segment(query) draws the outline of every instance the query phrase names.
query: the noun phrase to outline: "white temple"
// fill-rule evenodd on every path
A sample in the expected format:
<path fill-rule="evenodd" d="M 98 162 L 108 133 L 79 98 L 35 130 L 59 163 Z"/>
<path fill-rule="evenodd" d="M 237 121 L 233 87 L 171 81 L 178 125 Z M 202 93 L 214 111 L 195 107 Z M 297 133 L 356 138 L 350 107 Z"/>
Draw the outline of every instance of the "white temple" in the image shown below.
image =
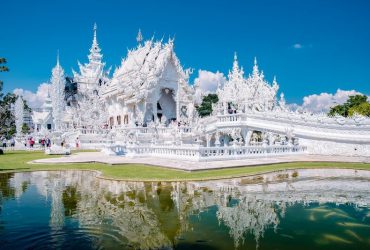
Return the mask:
<path fill-rule="evenodd" d="M 97 30 L 95 24 L 92 44 L 87 64 L 78 63 L 79 72 L 73 71 L 73 80 L 77 85 L 76 101 L 68 105 L 62 92 L 65 85 L 64 72 L 58 61 L 52 72 L 51 84 L 52 102 L 52 126 L 50 130 L 62 133 L 62 138 L 72 146 L 77 137 L 81 142 L 82 148 L 99 148 L 110 154 L 122 154 L 133 157 L 140 156 L 152 156 L 201 161 L 233 159 L 273 155 L 310 153 L 315 154 L 329 154 L 370 156 L 370 119 L 362 116 L 344 117 L 329 117 L 325 114 L 315 114 L 292 112 L 286 105 L 283 92 L 278 99 L 279 86 L 275 78 L 271 83 L 267 82 L 255 59 L 251 75 L 245 76 L 243 68 L 239 66 L 236 53 L 226 84 L 218 86 L 217 93 L 219 100 L 213 107 L 212 115 L 203 118 L 199 117 L 196 108 L 200 103 L 202 93 L 198 85 L 189 83 L 190 69 L 183 69 L 174 50 L 174 40 L 170 39 L 166 42 L 152 40 L 144 41 L 140 31 L 137 37 L 138 46 L 130 51 L 114 71 L 112 77 L 109 76 L 110 69 L 106 70 L 97 38 Z M 46 106 L 43 114 L 34 113 L 35 123 L 42 127 L 48 119 Z"/>

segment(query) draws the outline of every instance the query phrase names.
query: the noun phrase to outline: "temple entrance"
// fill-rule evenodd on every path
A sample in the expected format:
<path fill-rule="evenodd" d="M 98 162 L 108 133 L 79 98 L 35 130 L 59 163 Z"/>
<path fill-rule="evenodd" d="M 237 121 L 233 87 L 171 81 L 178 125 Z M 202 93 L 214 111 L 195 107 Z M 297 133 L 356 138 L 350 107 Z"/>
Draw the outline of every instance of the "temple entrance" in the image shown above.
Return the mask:
<path fill-rule="evenodd" d="M 157 116 L 160 121 L 167 124 L 171 121 L 176 119 L 176 103 L 174 99 L 174 89 L 165 88 L 161 90 L 160 99 L 158 100 L 157 107 Z"/>

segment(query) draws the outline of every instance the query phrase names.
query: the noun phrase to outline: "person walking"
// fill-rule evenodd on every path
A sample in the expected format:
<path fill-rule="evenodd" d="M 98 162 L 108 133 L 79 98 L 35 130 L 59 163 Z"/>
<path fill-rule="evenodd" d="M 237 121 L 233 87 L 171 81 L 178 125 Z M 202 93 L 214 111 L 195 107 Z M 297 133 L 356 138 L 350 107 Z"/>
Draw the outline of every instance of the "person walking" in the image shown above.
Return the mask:
<path fill-rule="evenodd" d="M 2 147 L 5 148 L 7 147 L 7 139 L 4 137 L 2 141 Z"/>
<path fill-rule="evenodd" d="M 35 141 L 33 137 L 31 137 L 30 141 L 30 145 L 32 149 L 34 146 Z"/>
<path fill-rule="evenodd" d="M 76 144 L 76 149 L 79 149 L 80 145 L 80 141 L 78 137 L 77 137 L 75 142 Z"/>

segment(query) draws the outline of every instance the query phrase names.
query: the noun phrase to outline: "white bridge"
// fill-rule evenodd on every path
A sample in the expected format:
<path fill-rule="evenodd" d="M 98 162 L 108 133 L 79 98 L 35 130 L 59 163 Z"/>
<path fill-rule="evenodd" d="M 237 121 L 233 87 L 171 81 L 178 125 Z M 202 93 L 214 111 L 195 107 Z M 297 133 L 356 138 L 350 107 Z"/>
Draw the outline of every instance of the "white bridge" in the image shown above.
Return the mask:
<path fill-rule="evenodd" d="M 329 117 L 325 115 L 312 115 L 289 112 L 268 112 L 250 112 L 222 115 L 215 115 L 200 119 L 192 126 L 179 126 L 174 123 L 168 126 L 153 124 L 145 126 L 116 126 L 111 129 L 76 129 L 75 133 L 68 132 L 74 137 L 79 135 L 83 148 L 105 148 L 106 153 L 124 155 L 133 157 L 138 156 L 155 156 L 159 157 L 201 161 L 240 159 L 304 153 L 332 155 L 365 156 L 370 156 L 370 120 L 360 116 L 351 118 L 335 117 Z M 256 133 L 260 137 L 255 137 Z"/>

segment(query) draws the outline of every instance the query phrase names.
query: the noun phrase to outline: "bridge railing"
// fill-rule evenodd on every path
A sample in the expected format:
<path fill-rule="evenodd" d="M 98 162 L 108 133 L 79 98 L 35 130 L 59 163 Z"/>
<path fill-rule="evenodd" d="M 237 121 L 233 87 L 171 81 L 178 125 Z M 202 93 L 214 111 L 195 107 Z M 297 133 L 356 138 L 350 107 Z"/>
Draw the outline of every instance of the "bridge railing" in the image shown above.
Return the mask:
<path fill-rule="evenodd" d="M 118 132 L 129 132 L 127 131 L 134 132 L 140 134 L 150 134 L 155 132 L 156 129 L 157 131 L 157 133 L 160 134 L 169 134 L 173 132 L 174 130 L 174 128 L 172 127 L 159 127 L 155 128 L 151 127 L 115 127 L 114 130 Z M 192 128 L 188 126 L 178 126 L 180 127 L 175 127 L 175 128 L 177 131 L 178 132 L 187 133 L 191 133 L 192 132 Z"/>
<path fill-rule="evenodd" d="M 203 161 L 212 160 L 220 160 L 241 159 L 257 157 L 263 157 L 269 155 L 283 155 L 301 153 L 306 151 L 306 147 L 302 146 L 279 145 L 277 146 L 238 146 L 216 147 L 183 146 L 173 145 L 131 145 L 126 148 L 128 155 L 136 156 L 140 155 L 147 156 L 152 156 L 168 158 L 183 159 Z"/>
<path fill-rule="evenodd" d="M 289 112 L 290 113 L 284 112 L 280 113 L 276 112 L 265 111 L 263 112 L 252 112 L 231 114 L 221 115 L 217 115 L 217 121 L 220 123 L 233 123 L 247 120 L 247 118 L 258 119 L 274 122 L 282 122 L 291 124 L 295 124 L 305 126 L 324 127 L 333 129 L 342 128 L 349 128 L 347 129 L 356 128 L 365 128 L 370 129 L 370 119 L 362 117 L 363 118 L 356 117 L 352 118 L 336 117 L 332 117 L 321 115 L 314 115 L 300 114 Z"/>
<path fill-rule="evenodd" d="M 245 114 L 229 114 L 225 115 L 218 115 L 217 118 L 218 122 L 235 122 L 244 121 L 245 119 Z"/>

